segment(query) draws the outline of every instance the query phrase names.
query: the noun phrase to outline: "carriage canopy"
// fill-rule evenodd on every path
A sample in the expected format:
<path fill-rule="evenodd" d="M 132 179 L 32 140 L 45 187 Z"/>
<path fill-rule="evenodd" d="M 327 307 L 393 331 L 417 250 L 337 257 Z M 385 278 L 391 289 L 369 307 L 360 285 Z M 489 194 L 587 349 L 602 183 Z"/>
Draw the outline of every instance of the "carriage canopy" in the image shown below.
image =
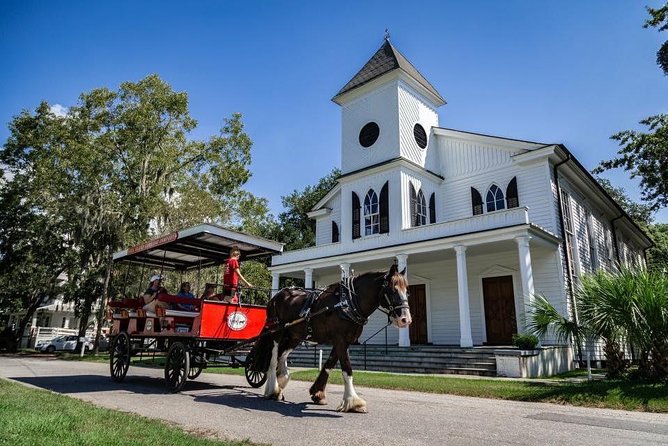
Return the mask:
<path fill-rule="evenodd" d="M 186 271 L 221 264 L 228 258 L 229 252 L 234 245 L 241 251 L 241 260 L 255 259 L 275 254 L 281 253 L 283 249 L 282 243 L 232 230 L 213 224 L 202 224 L 197 226 L 174 232 L 115 253 L 113 259 L 115 264 L 130 263 L 160 267 L 167 270 Z"/>

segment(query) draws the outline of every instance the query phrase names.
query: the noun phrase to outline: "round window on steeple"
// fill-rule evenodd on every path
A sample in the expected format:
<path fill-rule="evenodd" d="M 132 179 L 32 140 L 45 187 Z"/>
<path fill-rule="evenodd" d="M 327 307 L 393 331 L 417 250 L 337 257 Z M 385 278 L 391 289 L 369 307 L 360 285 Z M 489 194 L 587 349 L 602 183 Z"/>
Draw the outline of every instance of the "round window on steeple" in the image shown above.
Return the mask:
<path fill-rule="evenodd" d="M 374 122 L 369 122 L 363 126 L 360 132 L 359 137 L 359 142 L 362 147 L 367 148 L 372 146 L 376 141 L 378 139 L 380 130 L 378 125 Z"/>
<path fill-rule="evenodd" d="M 416 123 L 414 127 L 414 137 L 417 144 L 420 148 L 424 149 L 427 145 L 427 135 L 424 128 L 418 123 Z"/>

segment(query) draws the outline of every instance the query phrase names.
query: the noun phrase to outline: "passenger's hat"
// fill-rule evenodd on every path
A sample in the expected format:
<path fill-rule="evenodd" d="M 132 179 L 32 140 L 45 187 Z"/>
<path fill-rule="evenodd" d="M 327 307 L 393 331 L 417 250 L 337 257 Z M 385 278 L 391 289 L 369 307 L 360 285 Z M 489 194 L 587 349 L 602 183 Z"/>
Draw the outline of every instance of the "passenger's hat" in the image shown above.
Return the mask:
<path fill-rule="evenodd" d="M 157 274 L 152 276 L 151 277 L 149 281 L 151 283 L 157 280 L 161 280 L 164 278 L 161 275 Z"/>

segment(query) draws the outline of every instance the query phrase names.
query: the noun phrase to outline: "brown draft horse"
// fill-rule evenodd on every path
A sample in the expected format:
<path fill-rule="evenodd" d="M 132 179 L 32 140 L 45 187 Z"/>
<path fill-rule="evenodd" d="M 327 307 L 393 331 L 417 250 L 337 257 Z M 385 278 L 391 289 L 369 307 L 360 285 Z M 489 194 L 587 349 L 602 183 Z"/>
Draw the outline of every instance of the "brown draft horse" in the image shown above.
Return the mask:
<path fill-rule="evenodd" d="M 349 345 L 357 342 L 370 315 L 380 307 L 387 311 L 393 324 L 400 328 L 408 326 L 411 322 L 407 296 L 408 285 L 405 276 L 405 270 L 400 273 L 394 264 L 388 272 L 370 272 L 341 283 L 333 284 L 320 294 L 311 307 L 310 318 L 299 323 L 299 315 L 309 294 L 306 290 L 295 288 L 283 289 L 273 296 L 267 307 L 267 320 L 285 328 L 273 331 L 269 325 L 254 347 L 256 369 L 267 372 L 267 381 L 264 393 L 265 397 L 278 400 L 283 399 L 283 392 L 289 381 L 288 356 L 299 343 L 307 338 L 317 343 L 332 345 L 332 350 L 319 375 L 310 389 L 311 399 L 317 404 L 327 404 L 325 389 L 331 371 L 340 360 L 345 389 L 342 401 L 336 411 L 367 412 L 366 402 L 355 393 L 352 377 L 353 373 L 348 351 Z"/>

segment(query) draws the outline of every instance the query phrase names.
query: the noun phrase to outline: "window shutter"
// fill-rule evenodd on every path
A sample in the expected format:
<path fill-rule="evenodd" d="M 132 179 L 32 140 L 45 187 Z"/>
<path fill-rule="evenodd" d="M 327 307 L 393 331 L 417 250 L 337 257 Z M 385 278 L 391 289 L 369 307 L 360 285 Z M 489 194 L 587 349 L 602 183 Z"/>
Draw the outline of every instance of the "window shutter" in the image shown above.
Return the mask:
<path fill-rule="evenodd" d="M 352 238 L 355 239 L 360 238 L 360 201 L 358 195 L 354 192 L 352 192 Z"/>
<path fill-rule="evenodd" d="M 336 222 L 332 221 L 332 243 L 336 243 L 339 242 L 339 230 L 338 226 Z"/>
<path fill-rule="evenodd" d="M 429 222 L 431 223 L 435 223 L 436 221 L 436 216 L 435 197 L 435 193 L 432 193 L 430 197 L 429 204 Z"/>
<path fill-rule="evenodd" d="M 380 193 L 379 202 L 380 226 L 380 233 L 389 233 L 389 209 L 388 186 L 388 182 L 386 182 L 382 188 Z"/>
<path fill-rule="evenodd" d="M 507 209 L 518 207 L 519 205 L 516 176 L 510 182 L 507 187 L 506 191 Z"/>
<path fill-rule="evenodd" d="M 472 207 L 473 215 L 479 215 L 483 213 L 483 203 L 482 198 L 480 194 L 475 188 L 471 187 L 471 191 Z"/>
<path fill-rule="evenodd" d="M 417 221 L 417 195 L 414 187 L 412 183 L 409 183 L 410 189 L 409 188 L 410 202 L 410 218 L 411 226 L 414 227 L 420 225 Z"/>

